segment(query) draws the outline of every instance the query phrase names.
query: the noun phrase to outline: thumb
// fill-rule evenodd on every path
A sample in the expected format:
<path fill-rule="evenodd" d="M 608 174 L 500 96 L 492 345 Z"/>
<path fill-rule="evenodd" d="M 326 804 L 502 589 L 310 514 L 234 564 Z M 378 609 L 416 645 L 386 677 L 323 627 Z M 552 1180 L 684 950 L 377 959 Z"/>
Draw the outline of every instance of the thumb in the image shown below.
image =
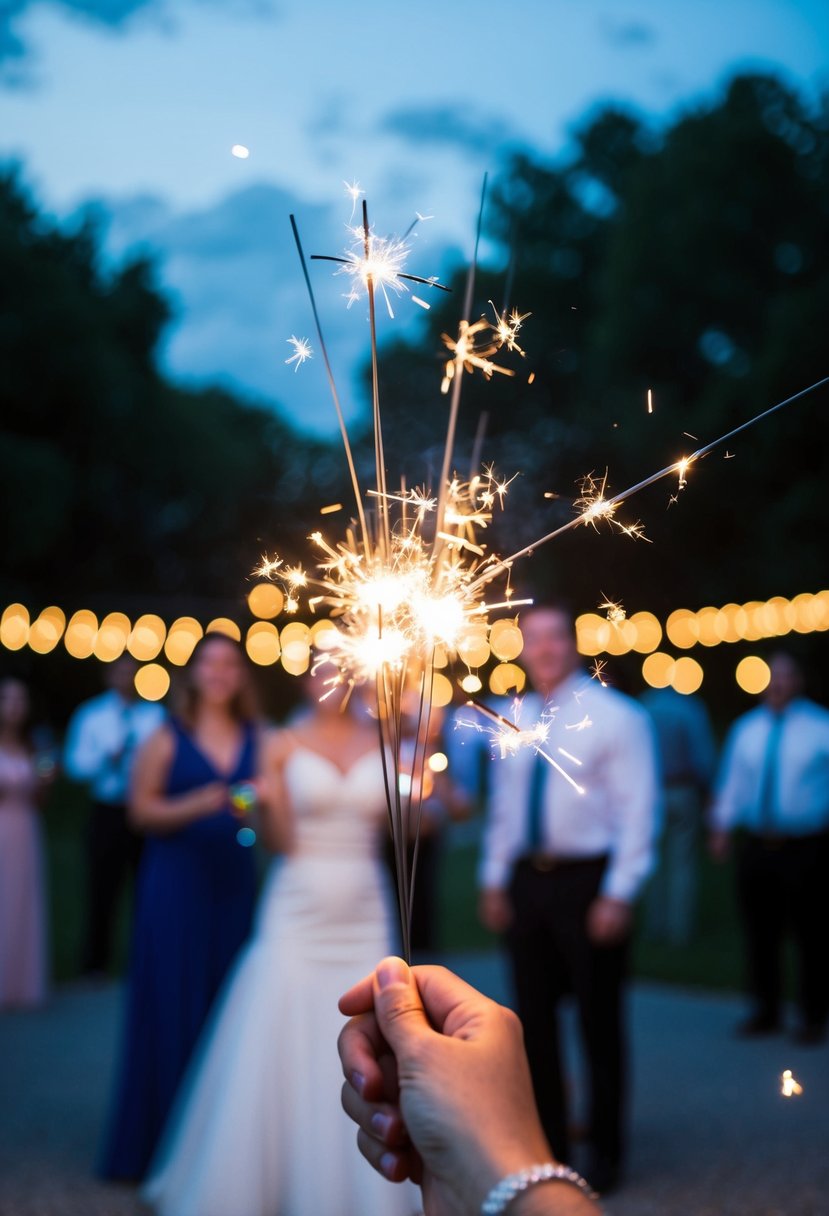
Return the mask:
<path fill-rule="evenodd" d="M 432 1031 L 412 971 L 402 959 L 392 956 L 383 960 L 376 969 L 374 979 L 374 1005 L 375 1015 L 383 1036 L 399 1060 L 410 1051 L 414 1041 Z"/>

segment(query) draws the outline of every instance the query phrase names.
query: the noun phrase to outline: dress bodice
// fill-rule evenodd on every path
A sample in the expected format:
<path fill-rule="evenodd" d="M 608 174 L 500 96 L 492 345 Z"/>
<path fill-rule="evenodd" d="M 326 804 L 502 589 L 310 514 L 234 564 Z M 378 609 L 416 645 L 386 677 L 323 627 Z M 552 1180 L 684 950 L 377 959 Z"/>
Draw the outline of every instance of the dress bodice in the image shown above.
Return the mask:
<path fill-rule="evenodd" d="M 35 800 L 37 784 L 37 777 L 34 760 L 31 756 L 16 754 L 0 749 L 0 806 L 31 808 Z"/>
<path fill-rule="evenodd" d="M 295 821 L 295 855 L 316 857 L 374 855 L 377 850 L 379 831 L 383 824 L 386 802 L 382 763 L 379 751 L 373 749 L 361 756 L 344 772 L 330 759 L 308 747 L 299 745 L 287 757 L 284 767 L 285 786 Z"/>

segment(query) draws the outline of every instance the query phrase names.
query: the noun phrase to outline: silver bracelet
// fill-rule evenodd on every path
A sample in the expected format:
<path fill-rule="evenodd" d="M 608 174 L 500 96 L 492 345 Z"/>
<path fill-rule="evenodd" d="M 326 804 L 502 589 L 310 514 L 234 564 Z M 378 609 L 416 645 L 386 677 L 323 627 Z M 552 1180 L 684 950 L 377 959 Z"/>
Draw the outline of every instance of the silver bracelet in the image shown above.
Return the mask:
<path fill-rule="evenodd" d="M 538 1183 L 549 1181 L 562 1181 L 571 1184 L 581 1191 L 589 1198 L 594 1200 L 599 1198 L 583 1177 L 566 1165 L 546 1163 L 533 1165 L 516 1173 L 507 1176 L 495 1185 L 484 1200 L 481 1210 L 481 1216 L 500 1216 L 517 1196 Z"/>

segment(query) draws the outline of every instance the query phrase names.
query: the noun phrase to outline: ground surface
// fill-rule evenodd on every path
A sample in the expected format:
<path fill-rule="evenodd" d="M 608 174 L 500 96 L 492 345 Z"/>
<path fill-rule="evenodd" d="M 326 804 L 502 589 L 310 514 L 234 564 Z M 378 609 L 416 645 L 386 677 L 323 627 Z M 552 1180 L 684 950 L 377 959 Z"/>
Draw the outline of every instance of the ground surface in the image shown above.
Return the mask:
<path fill-rule="evenodd" d="M 641 984 L 633 992 L 631 1013 L 635 1082 L 631 1163 L 627 1185 L 605 1205 L 611 1216 L 829 1216 L 829 1048 L 795 1048 L 786 1037 L 747 1043 L 734 1041 L 730 1030 L 742 1011 L 738 999 Z M 0 1014 L 0 1216 L 137 1216 L 145 1211 L 131 1190 L 98 1185 L 89 1173 L 103 1121 L 117 1029 L 119 994 L 115 986 L 92 989 L 73 986 L 62 988 L 43 1012 Z M 453 957 L 450 964 L 478 986 L 502 1000 L 508 997 L 503 970 L 496 956 Z M 786 1067 L 805 1085 L 802 1097 L 786 1099 L 779 1094 L 779 1076 Z M 325 1213 L 320 1216 L 360 1216 L 353 1213 Z"/>

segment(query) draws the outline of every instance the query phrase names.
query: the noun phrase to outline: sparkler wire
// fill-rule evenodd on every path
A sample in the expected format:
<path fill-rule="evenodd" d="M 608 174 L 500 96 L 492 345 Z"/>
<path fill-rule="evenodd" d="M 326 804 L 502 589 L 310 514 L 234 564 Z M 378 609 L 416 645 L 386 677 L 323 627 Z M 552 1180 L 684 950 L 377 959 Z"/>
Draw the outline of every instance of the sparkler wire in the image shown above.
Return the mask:
<path fill-rule="evenodd" d="M 346 456 L 362 534 L 364 549 L 368 551 L 368 534 L 362 499 L 350 442 L 323 334 L 315 297 L 306 262 L 295 217 L 292 213 L 290 221 L 310 301 L 319 343 L 338 422 Z"/>
<path fill-rule="evenodd" d="M 690 456 L 674 462 L 624 490 L 602 501 L 602 506 L 605 511 L 671 474 L 682 472 L 695 462 L 708 455 L 711 451 L 757 423 L 817 390 L 829 384 L 829 375 L 770 407 L 696 450 Z M 515 561 L 530 554 L 536 549 L 561 535 L 586 522 L 586 514 L 579 514 L 564 524 L 507 557 L 497 561 L 471 585 L 473 590 L 487 583 L 501 571 L 507 568 Z"/>
<path fill-rule="evenodd" d="M 436 518 L 436 533 L 443 531 L 446 502 L 446 494 L 452 457 L 460 399 L 461 383 L 464 369 L 462 359 L 456 359 L 445 446 L 439 486 L 439 494 Z M 488 179 L 488 175 L 484 173 L 477 222 L 473 257 L 468 271 L 466 285 L 462 316 L 460 324 L 461 328 L 468 326 L 472 307 L 476 271 Z"/>

